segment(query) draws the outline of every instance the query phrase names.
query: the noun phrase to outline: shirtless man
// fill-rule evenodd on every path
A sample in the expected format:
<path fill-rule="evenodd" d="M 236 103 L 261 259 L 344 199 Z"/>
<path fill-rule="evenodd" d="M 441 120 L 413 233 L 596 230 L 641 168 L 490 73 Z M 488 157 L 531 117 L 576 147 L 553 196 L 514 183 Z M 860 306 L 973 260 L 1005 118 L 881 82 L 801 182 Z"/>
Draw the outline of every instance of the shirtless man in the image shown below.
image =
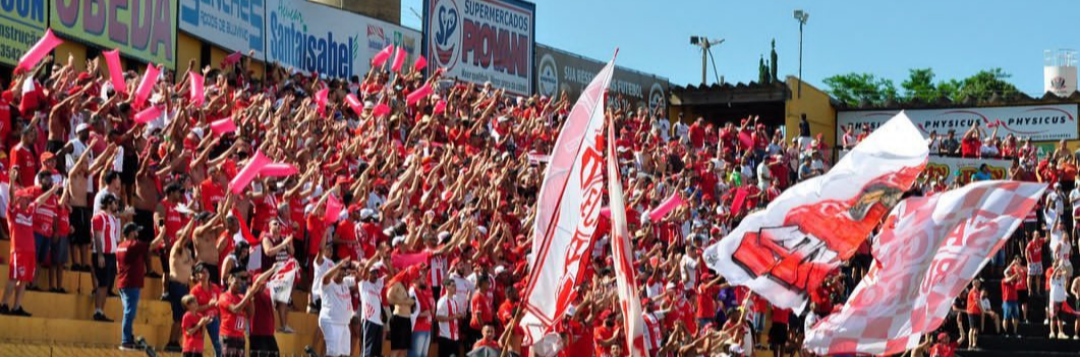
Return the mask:
<path fill-rule="evenodd" d="M 180 231 L 177 235 L 177 241 L 171 246 L 168 259 L 169 265 L 169 274 L 166 280 L 166 286 L 168 294 L 168 301 L 172 308 L 173 324 L 170 332 L 169 341 L 165 348 L 166 352 L 175 352 L 180 351 L 179 341 L 181 329 L 181 322 L 186 309 L 181 302 L 182 298 L 189 293 L 191 279 L 195 262 L 190 246 L 193 227 L 196 220 L 190 220 Z M 166 227 L 159 227 L 160 230 Z"/>
<path fill-rule="evenodd" d="M 68 169 L 67 187 L 70 197 L 71 212 L 69 216 L 71 227 L 71 244 L 74 248 L 72 260 L 72 269 L 76 271 L 89 271 L 90 260 L 89 255 L 89 248 L 91 240 L 90 225 L 92 214 L 91 206 L 88 201 L 92 188 L 90 184 L 91 177 L 102 169 L 107 164 L 107 160 L 100 160 L 94 161 L 92 151 L 88 149 L 91 144 L 84 144 L 81 150 L 74 150 L 74 143 L 84 136 L 89 137 L 89 131 L 83 123 L 76 129 L 80 129 L 78 139 L 70 141 L 64 151 L 74 155 L 78 153 L 76 158 Z"/>
<path fill-rule="evenodd" d="M 228 212 L 226 208 L 231 204 L 232 197 L 230 194 L 214 215 L 205 211 L 196 216 L 195 220 L 198 226 L 194 231 L 193 243 L 195 252 L 196 263 L 201 263 L 205 265 L 209 275 L 209 281 L 215 284 L 220 284 L 220 268 L 218 264 L 220 253 L 224 251 L 227 245 L 226 241 L 217 239 L 223 230 L 225 230 L 225 218 Z"/>

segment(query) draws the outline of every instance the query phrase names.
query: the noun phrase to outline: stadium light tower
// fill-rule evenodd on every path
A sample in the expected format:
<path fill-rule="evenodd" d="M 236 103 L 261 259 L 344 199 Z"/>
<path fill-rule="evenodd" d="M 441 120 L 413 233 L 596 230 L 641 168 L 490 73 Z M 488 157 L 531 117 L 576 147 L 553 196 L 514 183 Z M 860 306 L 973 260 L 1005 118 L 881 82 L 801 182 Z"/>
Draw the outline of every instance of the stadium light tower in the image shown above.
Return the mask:
<path fill-rule="evenodd" d="M 709 59 L 712 59 L 712 63 L 714 70 L 714 76 L 717 76 L 717 82 L 719 82 L 718 73 L 715 64 L 715 60 L 712 56 L 711 47 L 718 45 L 724 42 L 726 40 L 722 39 L 711 40 L 704 36 L 690 36 L 690 44 L 700 47 L 702 52 L 702 85 L 705 85 L 707 81 L 707 64 Z"/>
<path fill-rule="evenodd" d="M 801 81 L 802 71 L 803 43 L 803 30 L 804 26 L 807 22 L 809 17 L 809 13 L 799 9 L 796 10 L 794 10 L 794 17 L 799 23 L 799 72 L 798 76 L 799 80 L 798 92 L 797 96 L 801 99 L 802 79 Z"/>

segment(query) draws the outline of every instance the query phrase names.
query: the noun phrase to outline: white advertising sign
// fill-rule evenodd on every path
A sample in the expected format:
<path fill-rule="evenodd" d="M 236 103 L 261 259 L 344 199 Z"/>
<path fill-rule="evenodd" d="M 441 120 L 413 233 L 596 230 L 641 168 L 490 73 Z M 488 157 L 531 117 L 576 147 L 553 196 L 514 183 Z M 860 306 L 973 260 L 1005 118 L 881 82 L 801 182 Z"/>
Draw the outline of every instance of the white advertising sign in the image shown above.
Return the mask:
<path fill-rule="evenodd" d="M 950 130 L 955 130 L 957 136 L 961 136 L 977 121 L 984 130 L 993 131 L 987 126 L 1000 120 L 1001 125 L 998 131 L 999 136 L 1010 134 L 1023 138 L 1030 137 L 1032 141 L 1055 141 L 1061 139 L 1078 139 L 1077 114 L 1078 109 L 1076 104 L 1021 106 L 1006 107 L 909 110 L 904 111 L 925 137 L 935 130 L 940 135 L 944 135 Z M 837 137 L 843 136 L 844 128 L 849 125 L 854 125 L 857 133 L 864 123 L 874 129 L 901 111 L 888 109 L 887 111 L 845 111 L 837 113 Z"/>
<path fill-rule="evenodd" d="M 254 59 L 264 59 L 265 34 L 264 29 L 265 0 L 241 0 L 231 1 L 209 0 L 179 0 L 179 26 L 181 30 L 230 50 L 238 51 L 246 55 L 249 50 L 255 50 Z"/>
<path fill-rule="evenodd" d="M 346 11 L 306 1 L 288 0 L 266 0 L 267 62 L 278 62 L 286 68 L 290 67 L 305 73 L 315 72 L 333 78 L 348 78 L 354 75 L 362 77 L 369 71 L 371 57 L 391 43 L 404 48 L 409 55 L 406 63 L 412 63 L 416 56 L 420 39 L 419 32 Z"/>
<path fill-rule="evenodd" d="M 445 68 L 446 76 L 476 83 L 490 82 L 497 88 L 504 88 L 506 92 L 518 95 L 532 95 L 534 59 L 535 23 L 535 4 L 518 0 L 425 0 L 424 25 L 425 39 L 424 52 L 428 59 L 437 66 Z"/>

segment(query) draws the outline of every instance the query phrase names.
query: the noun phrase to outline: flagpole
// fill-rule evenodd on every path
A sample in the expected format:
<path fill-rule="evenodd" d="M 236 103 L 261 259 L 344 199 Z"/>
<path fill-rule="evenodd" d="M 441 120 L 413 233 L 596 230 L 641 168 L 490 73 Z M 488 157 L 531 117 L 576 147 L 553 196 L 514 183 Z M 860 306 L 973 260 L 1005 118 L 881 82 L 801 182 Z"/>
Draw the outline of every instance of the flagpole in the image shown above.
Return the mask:
<path fill-rule="evenodd" d="M 502 336 L 499 337 L 500 345 L 503 347 L 500 352 L 500 357 L 506 357 L 508 353 L 509 349 L 509 343 L 511 336 L 512 338 L 513 330 L 520 322 L 521 317 L 522 318 L 524 310 L 520 305 L 514 315 L 514 316 L 511 320 L 511 322 L 507 327 Z"/>

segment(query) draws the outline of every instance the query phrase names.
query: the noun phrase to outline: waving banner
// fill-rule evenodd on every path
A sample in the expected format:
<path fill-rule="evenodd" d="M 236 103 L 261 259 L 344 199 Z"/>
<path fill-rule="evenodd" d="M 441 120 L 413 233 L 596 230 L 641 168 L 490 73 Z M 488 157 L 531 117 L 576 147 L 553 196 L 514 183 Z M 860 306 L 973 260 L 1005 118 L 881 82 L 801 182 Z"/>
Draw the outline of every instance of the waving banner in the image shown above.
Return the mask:
<path fill-rule="evenodd" d="M 525 302 L 521 325 L 526 332 L 524 342 L 527 346 L 553 332 L 551 328 L 574 299 L 585 266 L 589 261 L 588 249 L 598 222 L 603 199 L 603 154 L 596 144 L 600 141 L 604 118 L 603 96 L 612 76 L 613 58 L 591 83 L 573 107 L 557 139 L 539 194 L 534 230 L 533 254 L 530 258 L 530 275 L 524 296 Z"/>
<path fill-rule="evenodd" d="M 608 131 L 608 138 L 607 175 L 610 213 L 612 222 L 611 243 L 617 288 L 623 320 L 623 329 L 626 333 L 627 349 L 632 357 L 649 356 L 644 339 L 644 322 L 641 305 L 638 299 L 638 287 L 632 260 L 632 247 L 629 239 L 630 235 L 626 219 L 626 213 L 620 174 L 615 153 L 614 123 L 609 120 Z"/>
<path fill-rule="evenodd" d="M 714 270 L 723 274 L 730 284 L 746 286 L 781 308 L 790 308 L 800 313 L 805 306 L 808 291 L 819 286 L 825 277 L 843 261 L 849 259 L 866 239 L 872 230 L 912 185 L 926 163 L 928 150 L 918 131 L 902 112 L 873 133 L 825 174 L 802 182 L 782 193 L 764 210 L 751 214 L 728 236 L 705 250 L 705 262 Z"/>
<path fill-rule="evenodd" d="M 922 336 L 936 330 L 947 316 L 954 300 L 988 261 L 1006 242 L 1028 212 L 1032 210 L 1047 185 L 1039 183 L 1024 183 L 1013 181 L 986 181 L 968 185 L 963 188 L 928 197 L 911 198 L 901 202 L 887 222 L 887 228 L 874 240 L 873 253 L 875 262 L 840 312 L 828 316 L 808 331 L 804 345 L 808 350 L 821 355 L 895 355 L 918 346 Z"/>

